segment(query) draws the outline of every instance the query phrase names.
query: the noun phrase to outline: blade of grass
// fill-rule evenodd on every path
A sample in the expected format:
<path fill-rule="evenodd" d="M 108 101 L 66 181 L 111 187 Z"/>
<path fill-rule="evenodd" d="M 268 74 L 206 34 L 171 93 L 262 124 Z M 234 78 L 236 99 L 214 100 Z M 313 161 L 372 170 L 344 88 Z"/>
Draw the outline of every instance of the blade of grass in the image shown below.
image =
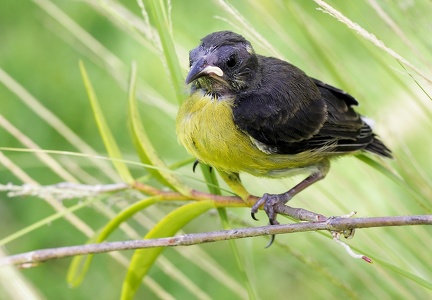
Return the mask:
<path fill-rule="evenodd" d="M 92 238 L 87 241 L 87 244 L 94 243 L 101 243 L 115 230 L 124 222 L 130 218 L 135 214 L 160 200 L 160 196 L 156 196 L 152 197 L 146 198 L 131 205 L 127 207 L 117 214 L 117 216 L 109 221 L 102 229 L 99 233 Z M 74 257 L 69 267 L 67 275 L 67 281 L 71 287 L 75 287 L 79 286 L 82 282 L 88 270 L 93 257 L 91 253 L 90 255 L 80 256 Z"/>
<path fill-rule="evenodd" d="M 371 258 L 375 261 L 376 261 L 383 266 L 400 275 L 407 278 L 421 286 L 430 290 L 432 290 L 432 282 L 426 280 L 418 276 L 392 264 L 386 261 L 379 258 L 373 257 Z"/>
<path fill-rule="evenodd" d="M 132 139 L 136 150 L 142 162 L 148 165 L 155 166 L 155 168 L 147 168 L 148 172 L 153 175 L 156 179 L 164 185 L 185 195 L 190 194 L 190 189 L 182 184 L 174 175 L 158 155 L 147 135 L 145 128 L 142 126 L 142 122 L 139 114 L 135 95 L 136 87 L 136 63 L 132 64 L 131 75 L 129 90 L 129 126 L 131 130 Z"/>
<path fill-rule="evenodd" d="M 85 86 L 93 111 L 96 122 L 109 156 L 115 160 L 112 161 L 114 166 L 124 182 L 129 183 L 133 183 L 133 178 L 126 165 L 122 160 L 122 156 L 117 144 L 110 130 L 102 111 L 93 88 L 85 68 L 84 63 L 80 60 L 79 65 L 81 73 Z"/>
<path fill-rule="evenodd" d="M 49 110 L 42 104 L 40 100 L 35 97 L 12 77 L 2 69 L 0 67 L 0 81 L 26 105 L 30 109 L 56 131 L 61 135 L 72 145 L 82 153 L 88 153 L 96 155 L 96 151 L 85 142 L 75 133 L 57 116 L 50 110 Z M 99 161 L 94 162 L 101 170 L 101 171 L 113 180 L 117 179 L 117 176 L 110 165 Z"/>
<path fill-rule="evenodd" d="M 183 87 L 182 74 L 175 49 L 174 44 L 171 33 L 172 32 L 170 26 L 171 26 L 165 6 L 162 0 L 151 0 L 147 2 L 151 16 L 150 20 L 156 28 L 159 35 L 160 40 L 168 69 L 171 76 L 171 81 L 175 91 L 177 98 L 178 103 L 181 104 L 184 99 L 183 94 L 184 96 Z M 139 5 L 143 10 L 144 6 L 141 0 L 137 0 Z"/>
<path fill-rule="evenodd" d="M 212 208 L 214 208 L 214 203 L 211 201 L 200 201 L 184 205 L 176 209 L 170 213 L 164 218 L 153 228 L 148 232 L 144 238 L 152 238 L 173 236 L 174 234 L 192 220 Z M 130 265 L 125 280 L 124 279 L 121 295 L 121 299 L 124 300 L 133 298 L 140 284 L 142 279 L 148 272 L 158 257 L 165 248 L 158 247 L 158 248 L 136 250 L 132 257 Z"/>
<path fill-rule="evenodd" d="M 432 81 L 428 76 L 400 55 L 390 48 L 387 47 L 382 40 L 380 40 L 373 34 L 367 31 L 358 24 L 352 21 L 344 15 L 322 0 L 314 0 L 321 8 L 323 12 L 328 14 L 339 21 L 345 24 L 345 25 L 359 34 L 364 38 L 393 57 L 397 60 L 405 65 L 411 69 L 421 77 L 428 82 L 431 83 Z"/>
<path fill-rule="evenodd" d="M 237 264 L 242 282 L 246 289 L 248 293 L 249 299 L 257 299 L 256 295 L 246 270 L 244 262 L 241 256 L 235 240 L 229 240 L 229 243 Z M 201 164 L 201 169 L 207 184 L 208 189 L 212 194 L 221 195 L 221 190 L 220 190 L 216 175 L 208 165 Z M 220 220 L 221 220 L 222 226 L 225 230 L 231 229 L 227 213 L 226 208 L 219 207 L 217 209 Z"/>
<path fill-rule="evenodd" d="M 423 203 L 428 203 L 428 199 L 425 199 L 421 194 L 416 191 L 408 184 L 405 181 L 395 174 L 376 161 L 367 156 L 363 154 L 360 154 L 355 157 L 377 170 L 406 190 L 414 197 L 416 202 L 426 213 L 430 214 L 431 210 Z"/>
<path fill-rule="evenodd" d="M 0 240 L 0 246 L 3 246 L 41 227 L 52 223 L 53 222 L 82 208 L 88 207 L 92 203 L 99 198 L 91 198 L 93 199 L 86 200 L 68 208 L 66 208 L 36 222 L 35 222 L 28 226 L 20 230 L 16 231 L 8 236 Z"/>

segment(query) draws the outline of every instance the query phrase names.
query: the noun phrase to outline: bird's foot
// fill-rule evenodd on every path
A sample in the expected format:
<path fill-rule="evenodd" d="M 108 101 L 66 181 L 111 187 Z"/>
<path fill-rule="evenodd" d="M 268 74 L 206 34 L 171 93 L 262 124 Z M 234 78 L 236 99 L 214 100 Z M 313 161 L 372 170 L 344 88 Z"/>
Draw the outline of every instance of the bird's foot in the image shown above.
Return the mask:
<path fill-rule="evenodd" d="M 252 206 L 251 211 L 251 216 L 254 220 L 258 220 L 255 216 L 255 215 L 258 211 L 258 210 L 263 204 L 264 206 L 263 208 L 266 213 L 269 219 L 269 223 L 272 225 L 276 225 L 279 224 L 276 219 L 277 215 L 277 210 L 274 209 L 279 205 L 285 206 L 284 205 L 289 199 L 287 201 L 285 194 L 268 194 L 266 193 Z"/>
<path fill-rule="evenodd" d="M 284 204 L 292 198 L 289 194 L 285 193 L 286 194 L 265 194 L 252 206 L 251 211 L 251 216 L 254 220 L 258 219 L 254 216 L 258 211 L 258 209 L 262 206 L 268 217 L 270 225 L 275 225 L 279 224 L 276 219 L 277 214 L 281 214 L 286 215 L 294 219 L 302 221 L 317 222 L 323 222 L 328 219 L 324 215 L 320 214 L 300 208 L 293 208 Z"/>
<path fill-rule="evenodd" d="M 328 219 L 323 215 L 319 214 L 300 208 L 295 208 L 285 205 L 292 197 L 289 193 L 281 194 L 268 194 L 266 193 L 252 206 L 251 211 L 251 217 L 255 220 L 259 220 L 254 216 L 258 211 L 258 209 L 262 206 L 268 217 L 270 225 L 277 225 L 280 223 L 276 220 L 277 214 L 281 214 L 286 215 L 293 218 L 301 221 L 320 222 L 324 222 Z M 269 243 L 266 248 L 270 246 L 275 240 L 275 236 L 273 234 Z"/>
<path fill-rule="evenodd" d="M 275 206 L 280 205 L 285 206 L 284 204 L 289 200 L 285 200 L 284 194 L 281 195 L 277 194 L 269 194 L 265 193 L 262 198 L 261 198 L 252 206 L 251 211 L 251 217 L 255 220 L 259 220 L 255 216 L 260 206 L 264 205 L 264 209 L 269 219 L 269 223 L 272 225 L 279 225 L 279 223 L 276 219 L 277 214 L 275 211 Z M 269 242 L 265 248 L 270 247 L 273 243 L 275 239 L 275 235 L 273 233 Z"/>

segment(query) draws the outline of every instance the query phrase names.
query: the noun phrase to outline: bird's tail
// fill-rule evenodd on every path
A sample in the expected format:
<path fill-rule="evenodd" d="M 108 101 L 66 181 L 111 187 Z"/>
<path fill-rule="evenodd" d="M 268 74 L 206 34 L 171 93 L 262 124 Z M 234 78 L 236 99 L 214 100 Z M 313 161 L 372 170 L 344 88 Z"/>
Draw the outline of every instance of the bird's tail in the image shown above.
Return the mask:
<path fill-rule="evenodd" d="M 381 142 L 375 135 L 374 138 L 371 143 L 370 143 L 366 146 L 365 150 L 381 156 L 389 158 L 393 158 L 392 155 L 391 150 L 386 147 L 383 142 Z"/>

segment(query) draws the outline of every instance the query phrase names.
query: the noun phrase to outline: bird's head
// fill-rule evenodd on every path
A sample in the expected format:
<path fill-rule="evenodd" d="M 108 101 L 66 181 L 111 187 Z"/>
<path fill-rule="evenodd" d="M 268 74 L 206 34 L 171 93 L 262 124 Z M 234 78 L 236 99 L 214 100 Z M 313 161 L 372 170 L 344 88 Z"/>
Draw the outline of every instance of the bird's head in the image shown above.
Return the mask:
<path fill-rule="evenodd" d="M 208 35 L 201 40 L 201 44 L 189 52 L 190 66 L 190 70 L 186 79 L 186 84 L 194 82 L 194 88 L 199 89 L 203 89 L 207 93 L 214 94 L 221 96 L 234 93 L 246 88 L 253 79 L 256 74 L 258 63 L 257 57 L 250 43 L 242 36 L 229 31 L 220 31 Z"/>

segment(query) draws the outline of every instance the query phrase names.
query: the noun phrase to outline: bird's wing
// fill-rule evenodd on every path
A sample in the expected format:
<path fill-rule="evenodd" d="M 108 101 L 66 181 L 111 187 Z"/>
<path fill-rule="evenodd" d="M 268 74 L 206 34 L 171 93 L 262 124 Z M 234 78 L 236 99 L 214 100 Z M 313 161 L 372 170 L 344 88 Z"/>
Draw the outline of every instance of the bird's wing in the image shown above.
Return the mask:
<path fill-rule="evenodd" d="M 317 79 L 310 77 L 316 85 L 317 87 L 321 89 L 325 89 L 331 92 L 346 103 L 348 105 L 358 105 L 358 103 L 356 99 L 346 92 L 340 89 L 325 83 Z"/>
<path fill-rule="evenodd" d="M 322 99 L 325 101 L 327 108 L 327 118 L 322 127 L 317 134 L 308 140 L 308 146 L 314 149 L 319 148 L 326 145 L 333 144 L 331 148 L 331 152 L 349 152 L 365 148 L 374 141 L 374 135 L 371 128 L 365 123 L 361 117 L 351 106 L 358 103 L 352 96 L 341 90 L 316 80 L 314 80 L 320 91 Z"/>
<path fill-rule="evenodd" d="M 262 151 L 286 154 L 296 154 L 307 150 L 322 149 L 327 149 L 332 152 L 349 152 L 364 148 L 375 139 L 371 129 L 352 108 L 357 102 L 353 97 L 341 90 L 309 77 L 296 67 L 280 60 L 272 58 L 260 57 L 262 68 L 261 80 L 255 87 L 244 92 L 237 96 L 233 109 L 234 120 L 238 128 L 254 139 Z"/>
<path fill-rule="evenodd" d="M 238 128 L 263 145 L 271 147 L 278 147 L 284 145 L 300 143 L 313 137 L 323 125 L 327 116 L 325 101 L 321 97 L 317 87 L 310 78 L 299 69 L 283 61 L 277 59 L 258 56 L 261 67 L 257 74 L 258 80 L 249 88 L 238 94 L 234 102 L 233 111 L 234 121 Z M 295 146 L 291 152 L 296 151 Z"/>

